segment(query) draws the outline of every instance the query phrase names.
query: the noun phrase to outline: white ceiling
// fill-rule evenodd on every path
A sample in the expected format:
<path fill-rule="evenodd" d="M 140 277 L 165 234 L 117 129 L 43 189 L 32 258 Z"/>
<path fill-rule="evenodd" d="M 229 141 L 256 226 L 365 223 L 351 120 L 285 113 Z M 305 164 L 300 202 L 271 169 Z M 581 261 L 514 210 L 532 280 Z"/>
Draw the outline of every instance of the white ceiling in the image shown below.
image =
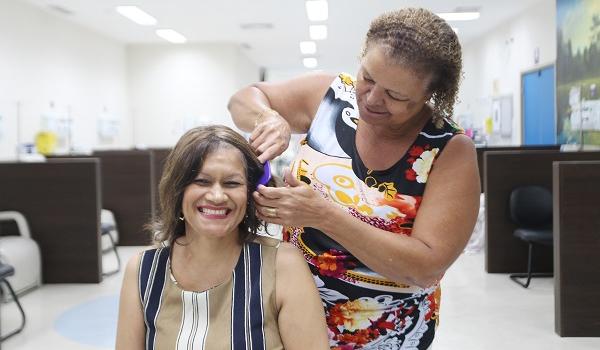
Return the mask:
<path fill-rule="evenodd" d="M 308 21 L 303 0 L 226 0 L 214 1 L 190 0 L 22 0 L 42 8 L 50 12 L 122 42 L 130 44 L 147 43 L 166 43 L 154 34 L 156 28 L 172 28 L 187 37 L 188 43 L 227 42 L 243 45 L 248 56 L 257 64 L 268 69 L 287 70 L 303 70 L 299 41 L 308 40 Z M 452 22 L 452 26 L 458 28 L 461 41 L 463 45 L 496 27 L 538 2 L 543 6 L 554 6 L 554 1 L 545 0 L 372 0 L 329 0 L 329 19 L 324 23 L 328 25 L 329 34 L 326 40 L 317 42 L 317 57 L 320 69 L 337 71 L 340 65 L 346 67 L 355 65 L 362 41 L 371 20 L 383 11 L 410 6 L 424 7 L 436 12 L 450 12 L 459 7 L 480 7 L 481 16 L 479 20 L 468 22 Z M 131 22 L 114 11 L 116 5 L 136 5 L 156 18 L 159 24 L 154 27 L 144 27 Z M 240 24 L 253 22 L 272 23 L 273 29 L 242 30 Z M 66 14 L 50 8 L 58 6 L 72 13 Z"/>

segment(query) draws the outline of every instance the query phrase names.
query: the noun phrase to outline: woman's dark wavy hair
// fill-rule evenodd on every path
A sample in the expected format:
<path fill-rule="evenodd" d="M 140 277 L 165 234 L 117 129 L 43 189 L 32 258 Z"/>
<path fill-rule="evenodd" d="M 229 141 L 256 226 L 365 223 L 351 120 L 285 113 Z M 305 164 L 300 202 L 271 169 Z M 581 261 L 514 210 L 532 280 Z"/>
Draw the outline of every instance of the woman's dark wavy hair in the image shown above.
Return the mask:
<path fill-rule="evenodd" d="M 240 242 L 251 240 L 255 238 L 257 230 L 264 223 L 256 217 L 255 203 L 251 193 L 256 189 L 257 183 L 263 172 L 263 167 L 246 140 L 238 133 L 226 126 L 215 125 L 194 128 L 185 133 L 179 140 L 166 159 L 162 176 L 159 186 L 159 202 L 160 210 L 158 215 L 148 226 L 153 235 L 153 240 L 157 245 L 168 243 L 171 247 L 177 238 L 185 235 L 185 222 L 179 219 L 182 214 L 182 205 L 184 189 L 195 179 L 207 156 L 223 147 L 234 147 L 242 153 L 248 191 L 247 195 L 248 199 L 245 216 L 239 226 Z"/>
<path fill-rule="evenodd" d="M 373 20 L 368 31 L 362 53 L 363 58 L 371 44 L 382 44 L 386 46 L 388 57 L 398 62 L 414 69 L 415 73 L 431 74 L 432 78 L 428 90 L 432 95 L 431 99 L 433 103 L 433 122 L 439 129 L 443 124 L 443 119 L 452 117 L 454 105 L 456 103 L 462 72 L 462 59 L 461 46 L 457 36 L 448 23 L 434 13 L 422 8 L 407 8 L 386 13 Z"/>

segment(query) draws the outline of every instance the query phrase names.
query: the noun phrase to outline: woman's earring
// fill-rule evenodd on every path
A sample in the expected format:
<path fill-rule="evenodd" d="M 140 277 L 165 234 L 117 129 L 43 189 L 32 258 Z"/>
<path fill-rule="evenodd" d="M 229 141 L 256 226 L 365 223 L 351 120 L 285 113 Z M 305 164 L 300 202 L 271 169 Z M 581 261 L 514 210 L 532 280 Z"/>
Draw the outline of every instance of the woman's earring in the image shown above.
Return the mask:
<path fill-rule="evenodd" d="M 179 218 L 179 220 L 184 221 L 185 220 L 183 215 L 182 214 Z"/>

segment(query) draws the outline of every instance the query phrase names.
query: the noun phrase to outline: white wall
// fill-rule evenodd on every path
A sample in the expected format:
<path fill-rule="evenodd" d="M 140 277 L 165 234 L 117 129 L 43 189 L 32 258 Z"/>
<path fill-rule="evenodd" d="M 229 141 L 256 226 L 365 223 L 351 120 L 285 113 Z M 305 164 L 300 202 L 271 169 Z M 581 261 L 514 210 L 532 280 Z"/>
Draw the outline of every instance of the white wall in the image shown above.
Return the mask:
<path fill-rule="evenodd" d="M 259 70 L 236 44 L 142 45 L 129 47 L 113 39 L 104 37 L 69 21 L 67 17 L 48 12 L 19 1 L 0 0 L 0 160 L 17 159 L 17 143 L 34 143 L 35 135 L 43 129 L 45 116 L 53 116 L 71 120 L 72 130 L 70 140 L 58 151 L 127 148 L 137 145 L 158 146 L 172 146 L 183 131 L 198 124 L 221 123 L 232 126 L 226 107 L 229 97 L 238 89 L 259 79 Z M 108 115 L 119 122 L 119 134 L 111 139 L 98 137 L 98 120 Z"/>
<path fill-rule="evenodd" d="M 14 159 L 17 141 L 32 142 L 42 123 L 42 116 L 51 113 L 69 115 L 73 121 L 73 146 L 81 148 L 124 148 L 136 144 L 152 146 L 171 146 L 185 129 L 199 124 L 220 123 L 232 126 L 226 108 L 229 96 L 240 87 L 259 79 L 258 67 L 250 61 L 239 47 L 233 44 L 135 45 L 129 47 L 72 23 L 63 16 L 51 14 L 22 2 L 0 0 L 0 159 Z M 521 139 L 521 112 L 520 77 L 522 72 L 554 62 L 556 54 L 555 23 L 556 12 L 554 0 L 542 0 L 526 12 L 476 40 L 464 45 L 465 78 L 460 93 L 461 102 L 456 108 L 456 116 L 480 126 L 484 117 L 490 115 L 491 96 L 513 95 L 513 136 L 508 142 L 518 144 Z M 97 137 L 97 118 L 105 111 L 119 119 L 120 133 L 116 139 L 108 142 Z M 269 71 L 269 81 L 290 76 L 282 72 Z M 540 52 L 540 64 L 534 64 L 533 57 L 536 46 Z M 20 116 L 20 131 L 17 136 L 17 115 Z"/>
<path fill-rule="evenodd" d="M 41 130 L 41 115 L 53 113 L 70 117 L 73 124 L 72 143 L 66 147 L 83 149 L 92 147 L 103 148 L 127 147 L 132 143 L 127 103 L 125 46 L 47 12 L 42 11 L 23 2 L 0 0 L 0 115 L 2 119 L 0 127 L 0 159 L 15 159 L 17 142 L 33 142 L 36 133 Z M 119 119 L 121 129 L 120 134 L 113 140 L 101 142 L 96 133 L 96 118 L 105 111 Z M 17 118 L 20 119 L 20 132 L 17 134 Z M 55 108 L 49 107 L 52 102 Z"/>
<path fill-rule="evenodd" d="M 517 17 L 505 23 L 478 39 L 463 45 L 463 57 L 465 77 L 459 95 L 461 101 L 456 107 L 455 114 L 461 123 L 468 127 L 472 122 L 476 128 L 481 126 L 485 117 L 491 116 L 491 98 L 496 96 L 513 95 L 512 138 L 494 141 L 511 144 L 521 144 L 521 73 L 554 63 L 556 59 L 556 7 L 555 0 L 542 0 Z M 539 48 L 539 64 L 534 63 L 534 51 Z"/>
<path fill-rule="evenodd" d="M 191 44 L 189 45 L 131 45 L 127 49 L 129 92 L 135 129 L 134 141 L 136 145 L 155 147 L 172 146 L 184 131 L 196 125 L 219 123 L 234 127 L 226 107 L 231 95 L 240 88 L 259 79 L 259 68 L 249 61 L 235 44 Z"/>

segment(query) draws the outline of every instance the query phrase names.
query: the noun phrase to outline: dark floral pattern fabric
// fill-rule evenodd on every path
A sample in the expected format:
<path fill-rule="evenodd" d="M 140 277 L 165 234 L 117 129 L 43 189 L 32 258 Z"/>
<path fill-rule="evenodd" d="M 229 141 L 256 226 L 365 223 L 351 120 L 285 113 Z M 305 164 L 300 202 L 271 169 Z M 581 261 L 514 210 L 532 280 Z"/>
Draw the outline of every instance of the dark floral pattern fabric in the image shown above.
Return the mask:
<path fill-rule="evenodd" d="M 449 120 L 442 129 L 437 129 L 431 122 L 427 123 L 408 150 L 393 167 L 383 171 L 373 171 L 365 167 L 358 155 L 354 141 L 357 122 L 359 118 L 353 80 L 349 75 L 341 74 L 331 85 L 318 110 L 317 114 L 292 166 L 293 174 L 327 199 L 342 207 L 351 215 L 375 227 L 401 235 L 410 235 L 422 199 L 429 173 L 450 137 L 462 131 Z M 331 349 L 347 350 L 356 349 L 427 349 L 432 343 L 438 318 L 440 291 L 438 282 L 427 288 L 398 284 L 379 275 L 367 267 L 343 247 L 322 232 L 310 227 L 285 227 L 283 237 L 301 249 L 313 274 L 325 308 Z"/>

